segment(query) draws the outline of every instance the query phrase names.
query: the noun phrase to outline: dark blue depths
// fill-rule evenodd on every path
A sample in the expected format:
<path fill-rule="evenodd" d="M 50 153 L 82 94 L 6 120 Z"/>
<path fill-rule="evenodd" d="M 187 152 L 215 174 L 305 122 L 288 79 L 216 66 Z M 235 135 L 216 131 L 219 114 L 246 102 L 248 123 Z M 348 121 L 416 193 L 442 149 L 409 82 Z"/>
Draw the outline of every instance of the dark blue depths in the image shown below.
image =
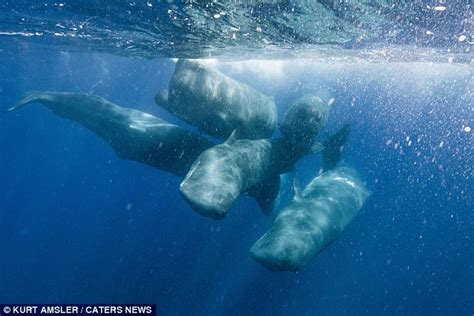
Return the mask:
<path fill-rule="evenodd" d="M 235 76 L 274 96 L 282 113 L 290 102 L 314 84 L 313 78 L 327 78 L 327 84 L 336 90 L 336 101 L 326 133 L 336 130 L 343 122 L 351 121 L 353 128 L 343 159 L 358 169 L 373 194 L 354 221 L 338 240 L 299 273 L 274 273 L 265 270 L 250 257 L 248 250 L 270 225 L 271 218 L 261 214 L 255 202 L 247 197 L 241 198 L 224 221 L 216 221 L 196 215 L 179 196 L 180 179 L 134 162 L 120 160 L 106 143 L 77 124 L 57 117 L 40 105 L 32 105 L 15 113 L 0 113 L 0 250 L 0 302 L 39 303 L 156 303 L 160 315 L 196 314 L 323 315 L 367 314 L 471 315 L 474 311 L 474 273 L 472 172 L 473 134 L 462 129 L 473 125 L 472 83 L 469 67 L 444 66 L 421 79 L 407 66 L 395 64 L 388 67 L 377 65 L 353 66 L 349 64 L 342 68 L 314 67 L 315 72 L 303 71 L 296 76 L 293 72 L 278 83 L 241 73 Z M 0 83 L 1 106 L 4 110 L 29 90 L 88 92 L 103 96 L 120 105 L 136 108 L 178 122 L 153 103 L 154 94 L 165 87 L 173 69 L 173 62 L 166 60 L 137 60 L 101 55 L 34 50 L 20 46 L 1 48 Z M 298 164 L 296 173 L 304 185 L 319 171 L 319 157 L 307 157 Z M 430 93 L 422 94 L 424 80 L 432 85 Z M 385 82 L 393 82 L 390 90 Z"/>

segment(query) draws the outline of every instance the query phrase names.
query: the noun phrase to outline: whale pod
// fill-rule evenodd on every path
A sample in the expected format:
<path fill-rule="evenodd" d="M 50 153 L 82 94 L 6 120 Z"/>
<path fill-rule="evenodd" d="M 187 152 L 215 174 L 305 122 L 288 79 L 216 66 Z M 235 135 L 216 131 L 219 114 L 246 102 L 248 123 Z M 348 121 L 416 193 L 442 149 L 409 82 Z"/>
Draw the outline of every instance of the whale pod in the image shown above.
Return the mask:
<path fill-rule="evenodd" d="M 197 61 L 180 59 L 177 63 L 169 84 L 169 90 L 160 92 L 155 98 L 157 104 L 186 122 L 213 136 L 225 139 L 235 130 L 237 130 L 237 137 L 247 139 L 259 139 L 270 137 L 276 128 L 277 122 L 277 112 L 274 100 L 243 83 L 237 81 L 225 75 L 214 68 Z"/>
<path fill-rule="evenodd" d="M 325 172 L 311 181 L 301 194 L 296 188 L 293 201 L 278 214 L 270 228 L 251 248 L 251 254 L 260 264 L 273 271 L 296 271 L 302 269 L 310 259 L 323 250 L 341 234 L 361 208 L 370 193 L 364 186 L 353 168 L 337 166 L 334 170 Z"/>
<path fill-rule="evenodd" d="M 110 144 L 116 152 L 120 158 L 137 161 L 176 175 L 184 176 L 201 152 L 215 145 L 205 138 L 183 129 L 154 116 L 140 111 L 121 107 L 101 97 L 88 94 L 76 93 L 44 92 L 33 91 L 28 94 L 9 110 L 12 111 L 22 106 L 35 102 L 43 104 L 59 116 L 77 122 L 90 130 Z"/>
<path fill-rule="evenodd" d="M 224 218 L 237 198 L 242 194 L 246 193 L 256 198 L 257 202 L 264 213 L 270 213 L 273 209 L 275 200 L 280 189 L 280 174 L 290 171 L 299 159 L 310 153 L 315 146 L 315 138 L 326 123 L 330 108 L 318 97 L 311 94 L 297 100 L 290 108 L 286 115 L 282 125 L 285 131 L 280 138 L 260 140 L 236 139 L 236 131 L 224 143 L 204 151 L 195 162 L 180 186 L 180 191 L 183 197 L 194 210 L 202 215 L 217 219 Z"/>

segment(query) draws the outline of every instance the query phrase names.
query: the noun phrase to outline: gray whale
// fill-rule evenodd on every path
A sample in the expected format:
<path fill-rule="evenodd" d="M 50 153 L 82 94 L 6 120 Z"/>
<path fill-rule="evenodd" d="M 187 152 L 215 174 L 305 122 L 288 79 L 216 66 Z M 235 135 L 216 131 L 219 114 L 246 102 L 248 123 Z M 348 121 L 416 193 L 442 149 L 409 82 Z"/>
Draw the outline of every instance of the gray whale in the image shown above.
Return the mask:
<path fill-rule="evenodd" d="M 293 201 L 278 214 L 270 228 L 251 248 L 251 255 L 259 262 L 267 268 L 273 271 L 296 271 L 301 269 L 307 264 L 309 260 L 324 249 L 339 236 L 357 214 L 370 194 L 353 168 L 338 166 L 334 169 L 323 173 L 311 181 L 301 194 L 296 187 Z"/>
<path fill-rule="evenodd" d="M 179 176 L 184 176 L 201 152 L 213 146 L 212 142 L 207 139 L 154 116 L 140 111 L 121 107 L 101 97 L 88 94 L 53 92 L 40 92 L 34 91 L 29 93 L 8 111 L 15 110 L 30 103 L 37 102 L 44 104 L 58 116 L 75 121 L 93 132 L 112 146 L 120 158 L 128 160 L 133 160 Z"/>
<path fill-rule="evenodd" d="M 262 139 L 272 135 L 277 125 L 277 112 L 274 100 L 243 83 L 237 81 L 225 75 L 214 68 L 196 61 L 182 59 L 177 62 L 175 70 L 169 83 L 169 90 L 160 92 L 155 98 L 157 104 L 186 122 L 199 128 L 209 135 L 225 139 L 236 129 L 238 138 L 253 139 Z"/>

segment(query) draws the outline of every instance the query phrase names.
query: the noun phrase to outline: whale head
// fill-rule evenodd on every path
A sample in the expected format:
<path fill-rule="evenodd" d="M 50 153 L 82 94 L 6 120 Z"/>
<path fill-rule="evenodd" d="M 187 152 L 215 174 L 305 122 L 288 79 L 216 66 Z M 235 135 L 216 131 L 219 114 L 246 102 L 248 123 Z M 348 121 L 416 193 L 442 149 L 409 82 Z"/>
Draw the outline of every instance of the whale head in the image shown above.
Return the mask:
<path fill-rule="evenodd" d="M 281 134 L 291 143 L 309 147 L 313 144 L 315 139 L 327 122 L 330 110 L 330 104 L 325 96 L 311 95 L 305 95 L 292 104 L 290 108 L 286 113 L 280 127 Z"/>
<path fill-rule="evenodd" d="M 214 147 L 203 152 L 194 163 L 180 186 L 180 192 L 189 205 L 199 214 L 216 219 L 221 219 L 225 217 L 233 204 L 241 192 L 241 177 L 239 171 L 240 169 L 235 167 L 235 163 L 227 144 L 223 144 Z"/>
<path fill-rule="evenodd" d="M 269 231 L 263 236 L 250 248 L 251 256 L 268 269 L 272 271 L 299 271 L 305 266 L 307 262 L 314 254 L 318 238 L 314 238 L 308 231 L 312 231 L 310 215 L 306 212 L 308 205 L 302 200 L 294 200 L 291 204 L 281 211 Z"/>

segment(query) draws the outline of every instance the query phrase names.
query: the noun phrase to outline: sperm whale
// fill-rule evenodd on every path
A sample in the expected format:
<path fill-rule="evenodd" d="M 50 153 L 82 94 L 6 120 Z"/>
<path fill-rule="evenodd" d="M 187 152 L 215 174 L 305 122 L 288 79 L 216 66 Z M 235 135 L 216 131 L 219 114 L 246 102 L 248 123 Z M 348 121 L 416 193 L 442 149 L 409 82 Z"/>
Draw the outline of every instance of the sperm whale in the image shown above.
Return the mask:
<path fill-rule="evenodd" d="M 279 213 L 269 229 L 251 248 L 251 255 L 260 263 L 267 268 L 274 271 L 299 271 L 308 263 L 310 259 L 323 250 L 331 243 L 339 237 L 343 231 L 350 223 L 362 207 L 370 193 L 365 187 L 354 169 L 338 165 L 333 169 L 325 172 L 313 179 L 301 193 L 295 184 L 295 193 L 292 202 Z"/>
<path fill-rule="evenodd" d="M 137 110 L 121 107 L 101 97 L 88 94 L 57 92 L 42 92 L 34 91 L 29 93 L 8 111 L 12 111 L 31 103 L 41 103 L 54 112 L 57 116 L 75 121 L 90 130 L 110 144 L 120 158 L 137 161 L 178 176 L 184 176 L 201 152 L 213 146 L 212 142 L 203 137 L 186 130 L 152 115 Z"/>
<path fill-rule="evenodd" d="M 177 63 L 169 84 L 169 89 L 160 92 L 155 98 L 157 104 L 186 122 L 199 128 L 209 135 L 224 139 L 228 138 L 233 131 L 237 130 L 236 137 L 247 139 L 262 139 L 272 135 L 277 126 L 277 112 L 274 100 L 249 86 L 233 79 L 220 72 L 215 68 L 197 61 L 180 59 Z"/>
<path fill-rule="evenodd" d="M 272 211 L 280 186 L 280 174 L 287 172 L 292 169 L 297 161 L 307 154 L 321 150 L 321 145 L 314 140 L 326 123 L 330 109 L 329 105 L 316 96 L 308 95 L 297 100 L 290 108 L 284 118 L 282 125 L 282 136 L 277 138 L 253 140 L 245 139 L 237 139 L 235 132 L 222 144 L 217 145 L 204 151 L 196 160 L 180 186 L 180 192 L 192 209 L 202 215 L 217 219 L 221 219 L 225 217 L 237 198 L 244 193 L 254 196 L 261 208 L 266 214 Z"/>

